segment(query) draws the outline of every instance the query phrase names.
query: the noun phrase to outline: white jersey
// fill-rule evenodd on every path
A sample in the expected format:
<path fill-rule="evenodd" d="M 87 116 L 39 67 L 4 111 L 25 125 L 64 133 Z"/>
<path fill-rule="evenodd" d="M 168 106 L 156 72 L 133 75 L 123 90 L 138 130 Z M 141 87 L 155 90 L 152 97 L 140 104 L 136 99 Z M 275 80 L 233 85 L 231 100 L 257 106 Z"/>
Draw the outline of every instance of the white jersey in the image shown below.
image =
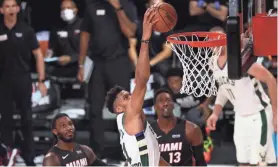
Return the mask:
<path fill-rule="evenodd" d="M 135 135 L 129 135 L 125 130 L 123 124 L 124 113 L 122 113 L 117 116 L 117 122 L 118 128 L 120 135 L 120 141 L 122 148 L 124 154 L 128 162 L 129 166 L 159 166 L 160 155 L 159 148 L 159 147 L 156 134 L 153 130 L 148 122 L 146 120 L 145 130 Z"/>
<path fill-rule="evenodd" d="M 266 106 L 270 105 L 270 100 L 264 91 L 260 81 L 255 78 L 251 76 L 246 76 L 238 80 L 230 80 L 228 77 L 227 62 L 223 69 L 220 68 L 216 65 L 214 72 L 214 76 L 216 80 L 219 85 L 218 94 L 217 93 L 218 99 L 217 101 L 216 99 L 216 103 L 226 98 L 228 100 L 233 104 L 235 112 L 243 116 L 251 115 L 257 113 L 262 110 L 265 109 Z"/>

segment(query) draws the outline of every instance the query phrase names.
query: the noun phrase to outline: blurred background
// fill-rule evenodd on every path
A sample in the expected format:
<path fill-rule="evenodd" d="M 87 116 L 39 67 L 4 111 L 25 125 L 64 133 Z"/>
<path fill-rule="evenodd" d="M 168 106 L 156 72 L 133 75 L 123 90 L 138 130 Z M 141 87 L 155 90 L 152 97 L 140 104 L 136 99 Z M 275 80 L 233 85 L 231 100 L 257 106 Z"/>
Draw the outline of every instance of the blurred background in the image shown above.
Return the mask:
<path fill-rule="evenodd" d="M 35 71 L 35 60 L 33 60 L 33 70 L 32 77 L 34 81 L 33 86 L 32 108 L 36 157 L 35 161 L 39 166 L 42 162 L 43 156 L 52 145 L 52 134 L 50 130 L 51 120 L 57 113 L 63 112 L 68 114 L 75 122 L 77 133 L 77 141 L 84 144 L 90 145 L 89 137 L 89 133 L 88 105 L 86 101 L 88 97 L 87 90 L 88 85 L 79 83 L 76 78 L 77 72 L 77 58 L 74 65 L 58 67 L 64 69 L 55 71 L 56 66 L 51 62 L 46 61 L 47 80 L 45 82 L 48 89 L 48 95 L 44 97 L 37 96 L 36 82 L 37 78 Z M 158 32 L 154 32 L 151 44 L 151 57 L 154 58 L 151 69 L 152 74 L 148 84 L 148 90 L 145 98 L 144 109 L 147 118 L 151 121 L 156 119 L 156 115 L 153 107 L 153 97 L 155 90 L 163 86 L 167 85 L 167 71 L 172 68 L 182 68 L 175 54 L 164 47 L 166 36 L 171 33 L 183 31 L 206 31 L 215 26 L 225 27 L 225 20 L 226 16 L 212 16 L 208 14 L 197 15 L 194 11 L 194 9 L 190 9 L 190 0 L 165 0 L 165 2 L 172 4 L 176 9 L 178 16 L 178 22 L 174 30 L 168 33 L 162 34 Z M 55 48 L 55 41 L 51 42 L 53 32 L 57 32 L 57 30 L 64 29 L 65 25 L 65 21 L 60 17 L 62 0 L 24 0 L 21 4 L 22 10 L 19 17 L 30 24 L 36 32 L 42 50 L 46 58 L 62 56 Z M 233 132 L 234 114 L 232 104 L 227 104 L 218 122 L 216 131 L 206 133 L 210 138 L 205 142 L 208 154 L 207 160 L 209 165 L 229 165 L 234 166 L 236 163 L 236 156 L 233 141 Z M 115 118 L 104 106 L 102 112 L 104 135 L 104 149 L 102 152 L 102 159 L 110 163 L 121 164 L 123 160 Z M 141 31 L 141 24 L 142 18 L 145 11 L 152 0 L 128 0 L 135 4 L 138 23 L 137 31 L 136 35 L 133 39 L 129 39 L 129 53 L 130 61 L 128 62 L 132 68 L 130 76 L 130 85 L 131 91 L 134 86 L 134 60 L 132 60 L 132 54 L 138 55 L 140 46 L 137 41 L 140 41 Z M 275 77 L 277 77 L 277 57 L 272 56 L 259 59 L 260 62 L 272 72 Z M 15 139 L 15 143 L 20 143 L 20 135 L 19 131 L 20 123 L 20 116 L 15 112 L 14 117 L 16 129 L 14 133 Z M 83 19 L 85 7 L 87 1 L 83 0 L 74 0 L 78 9 L 78 18 Z M 202 0 L 214 4 L 217 9 L 217 4 L 228 7 L 228 0 Z M 267 4 L 267 11 L 271 9 L 277 9 L 277 0 L 266 0 Z M 212 96 L 206 113 L 209 114 L 213 108 L 214 100 Z M 244 17 L 247 21 L 247 9 L 248 3 L 244 1 Z M 180 109 L 178 102 L 174 113 L 178 116 L 182 115 Z M 25 165 L 19 155 L 16 160 L 18 165 Z M 165 54 L 160 60 L 154 59 L 159 54 Z M 111 38 L 108 35 L 102 38 Z M 203 2 L 195 0 L 200 4 Z"/>

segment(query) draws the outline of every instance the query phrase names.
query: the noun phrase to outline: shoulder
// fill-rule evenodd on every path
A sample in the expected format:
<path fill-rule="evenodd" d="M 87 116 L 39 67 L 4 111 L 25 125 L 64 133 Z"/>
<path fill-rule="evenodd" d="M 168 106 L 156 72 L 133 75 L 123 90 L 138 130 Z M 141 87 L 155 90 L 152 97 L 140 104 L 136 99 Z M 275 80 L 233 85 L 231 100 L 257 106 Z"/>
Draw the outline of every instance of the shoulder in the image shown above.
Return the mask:
<path fill-rule="evenodd" d="M 89 147 L 85 145 L 80 145 L 82 144 L 79 145 L 85 152 L 93 154 L 92 153 L 94 154 L 93 150 Z"/>
<path fill-rule="evenodd" d="M 17 25 L 18 27 L 26 30 L 27 31 L 34 31 L 32 27 L 28 24 L 22 21 L 20 21 Z"/>
<path fill-rule="evenodd" d="M 56 154 L 53 152 L 48 152 L 44 158 L 43 161 L 43 166 L 60 166 L 60 161 L 57 155 L 58 154 Z"/>
<path fill-rule="evenodd" d="M 185 124 L 185 130 L 186 138 L 194 147 L 194 145 L 198 145 L 203 142 L 203 138 L 202 133 L 199 127 L 195 124 L 189 121 L 186 121 Z"/>
<path fill-rule="evenodd" d="M 199 129 L 200 131 L 200 129 L 197 125 L 192 122 L 186 120 L 185 123 L 185 132 L 188 139 L 189 136 L 189 138 L 193 136 Z"/>
<path fill-rule="evenodd" d="M 89 160 L 89 164 L 92 164 L 96 159 L 97 158 L 93 150 L 89 147 L 85 145 L 79 145 L 83 150 L 84 151 L 86 155 Z"/>

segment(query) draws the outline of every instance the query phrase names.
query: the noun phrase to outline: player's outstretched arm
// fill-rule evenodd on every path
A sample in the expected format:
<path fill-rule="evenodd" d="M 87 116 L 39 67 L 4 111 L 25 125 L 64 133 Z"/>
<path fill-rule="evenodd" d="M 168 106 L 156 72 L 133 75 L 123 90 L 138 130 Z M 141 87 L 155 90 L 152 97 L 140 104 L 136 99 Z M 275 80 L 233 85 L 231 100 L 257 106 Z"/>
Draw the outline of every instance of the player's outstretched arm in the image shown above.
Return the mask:
<path fill-rule="evenodd" d="M 81 146 L 83 149 L 85 153 L 88 158 L 88 166 L 109 166 L 109 165 L 105 163 L 101 160 L 97 158 L 97 157 L 91 148 L 85 145 L 81 145 Z"/>
<path fill-rule="evenodd" d="M 185 132 L 186 136 L 186 140 L 188 140 L 192 146 L 193 154 L 194 158 L 196 161 L 196 166 L 205 166 L 207 165 L 204 157 L 203 150 L 203 138 L 202 133 L 199 127 L 193 123 L 188 121 L 186 121 L 186 127 Z"/>
<path fill-rule="evenodd" d="M 214 107 L 213 112 L 209 117 L 206 122 L 207 127 L 211 130 L 216 130 L 216 125 L 219 115 L 223 109 L 223 108 L 227 102 L 228 100 L 228 99 L 225 95 L 224 91 L 226 91 L 221 87 L 220 87 L 217 93 L 217 95 Z"/>
<path fill-rule="evenodd" d="M 273 119 L 274 129 L 276 131 L 277 131 L 277 84 L 276 80 L 272 74 L 264 67 L 260 64 L 258 63 L 254 63 L 250 68 L 248 71 L 248 74 L 254 77 L 260 81 L 266 84 L 268 88 L 268 94 L 269 94 L 272 106 L 273 113 L 273 117 L 276 118 L 276 119 Z"/>
<path fill-rule="evenodd" d="M 150 73 L 149 49 L 149 42 L 152 32 L 152 26 L 159 20 L 153 20 L 154 16 L 155 16 L 155 12 L 154 8 L 149 8 L 145 13 L 144 17 L 143 26 L 143 32 L 141 44 L 141 48 L 140 50 L 138 62 L 136 66 L 135 75 L 135 81 L 136 85 L 131 97 L 131 99 L 132 115 L 136 114 L 141 115 L 142 107 L 146 90 L 146 85 L 149 79 Z M 128 116 L 131 113 L 127 113 Z"/>
<path fill-rule="evenodd" d="M 49 153 L 44 157 L 42 166 L 60 166 L 60 162 L 57 156 L 58 155 L 54 155 L 56 154 L 49 152 L 51 153 Z"/>

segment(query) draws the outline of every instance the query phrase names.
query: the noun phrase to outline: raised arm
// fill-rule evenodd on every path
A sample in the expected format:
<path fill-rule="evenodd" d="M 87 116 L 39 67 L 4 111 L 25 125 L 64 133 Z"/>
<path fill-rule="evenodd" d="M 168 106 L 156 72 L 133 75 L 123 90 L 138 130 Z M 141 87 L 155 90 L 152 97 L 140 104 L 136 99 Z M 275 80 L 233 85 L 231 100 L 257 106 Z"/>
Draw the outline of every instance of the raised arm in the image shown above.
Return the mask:
<path fill-rule="evenodd" d="M 225 90 L 221 87 L 220 87 L 217 93 L 217 95 L 214 107 L 213 112 L 207 120 L 207 127 L 211 130 L 216 130 L 216 124 L 219 117 L 219 115 L 223 109 L 223 108 L 227 102 L 228 100 L 228 99 L 225 94 Z"/>
<path fill-rule="evenodd" d="M 44 157 L 42 166 L 60 166 L 60 162 L 57 156 L 53 153 L 49 153 Z"/>
<path fill-rule="evenodd" d="M 150 71 L 149 50 L 149 40 L 151 36 L 152 32 L 152 27 L 154 23 L 158 21 L 159 20 L 152 20 L 155 14 L 155 10 L 153 8 L 149 8 L 146 12 L 144 17 L 143 26 L 143 33 L 141 43 L 141 47 L 138 61 L 136 66 L 135 75 L 135 83 L 136 85 L 134 90 L 131 96 L 131 104 L 132 110 L 127 112 L 131 112 L 132 113 L 127 113 L 128 115 L 137 116 L 141 116 L 142 107 L 146 90 L 146 85 L 148 81 L 150 75 Z"/>

